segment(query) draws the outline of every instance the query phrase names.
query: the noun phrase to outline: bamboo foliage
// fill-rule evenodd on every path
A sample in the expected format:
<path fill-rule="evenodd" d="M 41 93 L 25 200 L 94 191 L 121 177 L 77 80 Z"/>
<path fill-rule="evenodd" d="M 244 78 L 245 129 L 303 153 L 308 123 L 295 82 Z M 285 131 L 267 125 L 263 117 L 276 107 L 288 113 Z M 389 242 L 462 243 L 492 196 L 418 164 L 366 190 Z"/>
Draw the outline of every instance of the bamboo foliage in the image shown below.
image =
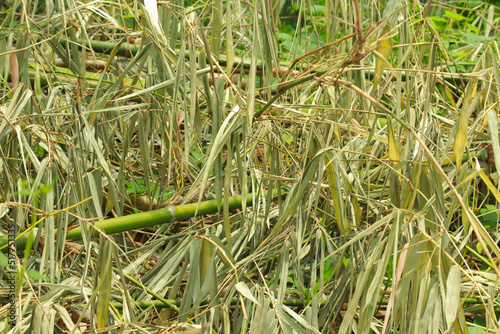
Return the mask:
<path fill-rule="evenodd" d="M 8 258 L 1 252 L 0 331 L 10 333 L 37 331 L 135 333 L 139 330 L 151 332 L 290 333 L 484 333 L 500 331 L 498 319 L 498 177 L 500 149 L 498 141 L 498 55 L 495 5 L 479 2 L 475 11 L 450 4 L 390 1 L 176 1 L 9 1 L 0 4 L 0 216 L 3 228 L 0 246 L 7 251 L 9 229 L 15 228 L 19 253 L 11 273 L 16 277 L 17 322 L 12 327 L 8 322 Z M 469 39 L 467 43 L 450 39 L 451 32 Z M 444 15 L 450 19 L 445 28 L 438 18 Z"/>

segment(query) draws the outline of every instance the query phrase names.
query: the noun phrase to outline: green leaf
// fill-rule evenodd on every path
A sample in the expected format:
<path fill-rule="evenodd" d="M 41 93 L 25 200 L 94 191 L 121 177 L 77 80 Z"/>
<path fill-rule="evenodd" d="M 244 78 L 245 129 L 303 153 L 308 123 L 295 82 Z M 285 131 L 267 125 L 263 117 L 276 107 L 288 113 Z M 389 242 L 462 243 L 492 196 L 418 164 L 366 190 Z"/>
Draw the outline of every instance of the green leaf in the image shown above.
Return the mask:
<path fill-rule="evenodd" d="M 467 18 L 457 13 L 452 12 L 448 10 L 445 10 L 445 15 L 457 21 L 459 21 L 466 20 Z"/>

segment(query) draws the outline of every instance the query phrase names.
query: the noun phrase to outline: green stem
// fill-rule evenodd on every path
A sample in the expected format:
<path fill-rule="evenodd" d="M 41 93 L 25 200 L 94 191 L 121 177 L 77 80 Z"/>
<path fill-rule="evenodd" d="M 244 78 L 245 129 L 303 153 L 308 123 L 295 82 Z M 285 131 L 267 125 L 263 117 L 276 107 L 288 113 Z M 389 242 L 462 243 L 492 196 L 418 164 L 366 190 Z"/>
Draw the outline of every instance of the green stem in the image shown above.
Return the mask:
<path fill-rule="evenodd" d="M 119 42 L 120 41 L 113 42 L 99 41 L 78 40 L 68 42 L 77 44 L 79 48 L 86 47 L 97 53 L 110 54 Z M 119 47 L 116 54 L 120 56 L 130 58 L 137 54 L 142 44 L 131 44 L 127 42 L 123 42 Z M 452 74 L 448 75 L 442 74 L 436 74 L 438 80 L 442 79 L 448 82 L 455 83 L 459 81 L 467 83 L 469 78 L 467 74 Z M 234 57 L 233 68 L 238 68 L 249 69 L 251 65 L 251 60 L 245 60 L 239 57 Z M 280 61 L 280 66 L 291 68 L 292 67 L 298 70 L 305 70 L 309 65 L 299 65 L 297 60 L 291 61 L 293 62 Z M 218 61 L 220 66 L 227 66 L 227 61 L 225 55 L 220 55 Z M 401 80 L 404 81 L 415 76 L 411 73 L 401 73 Z M 364 70 L 365 75 L 369 78 L 373 78 L 375 70 Z M 309 54 L 319 53 L 325 49 L 325 47 L 321 47 L 316 50 L 309 52 Z M 63 39 L 59 39 L 59 43 L 65 47 L 67 40 Z M 0 38 L 8 36 L 8 32 L 0 32 Z M 190 55 L 189 50 L 185 50 L 185 57 L 189 59 Z M 45 40 L 41 36 L 37 38 L 38 43 Z M 262 70 L 262 66 L 260 63 L 256 65 L 258 70 Z M 318 72 L 324 72 L 327 70 L 323 68 Z M 179 50 L 173 50 L 178 54 Z M 332 45 L 337 43 L 331 43 Z"/>
<path fill-rule="evenodd" d="M 138 229 L 150 226 L 166 224 L 176 221 L 183 221 L 193 217 L 216 213 L 218 212 L 217 200 L 209 200 L 200 203 L 199 208 L 197 203 L 193 203 L 179 206 L 169 206 L 156 210 L 114 218 L 103 220 L 92 224 L 94 228 L 94 236 L 98 234 L 98 229 L 102 229 L 107 234 L 113 234 Z M 229 198 L 228 206 L 231 211 L 242 207 L 242 196 L 235 196 Z M 65 239 L 78 240 L 82 238 L 82 232 L 80 226 L 68 232 Z M 247 206 L 252 206 L 254 193 L 249 193 L 245 200 Z M 273 190 L 273 197 L 277 197 L 277 191 Z"/>
<path fill-rule="evenodd" d="M 172 305 L 174 307 L 181 305 L 182 299 L 167 299 L 168 305 L 164 302 L 158 300 L 146 301 L 135 301 L 134 303 L 138 308 L 145 309 L 150 307 L 161 308 L 165 308 L 170 307 L 168 304 Z M 284 299 L 282 304 L 291 307 L 304 307 L 308 305 L 308 303 L 304 303 L 304 301 L 300 299 Z M 474 298 L 465 298 L 461 301 L 468 304 L 483 304 L 485 300 Z M 123 308 L 123 303 L 117 302 L 110 302 L 115 308 L 119 309 Z M 231 306 L 237 304 L 239 300 L 238 298 L 231 298 L 230 302 Z M 203 300 L 200 305 L 203 306 L 207 305 L 211 302 L 208 300 Z M 224 299 L 220 298 L 217 301 L 217 303 L 225 303 Z M 327 301 L 321 301 L 321 305 L 325 305 Z M 389 299 L 385 299 L 384 302 L 387 303 Z M 495 311 L 499 309 L 499 307 L 495 307 Z"/>
<path fill-rule="evenodd" d="M 98 235 L 97 229 L 101 229 L 107 234 L 113 234 L 138 229 L 145 227 L 170 223 L 177 221 L 183 221 L 197 216 L 218 213 L 217 200 L 202 201 L 199 206 L 195 203 L 178 206 L 168 206 L 160 209 L 99 221 L 94 224 L 87 223 L 87 230 L 90 230 L 90 224 L 94 229 L 94 236 Z M 67 232 L 66 237 L 67 240 L 78 240 L 82 239 L 82 234 L 81 227 L 77 227 Z M 229 210 L 234 210 L 242 207 L 242 196 L 234 196 L 229 198 Z M 23 235 L 16 240 L 16 250 L 23 250 L 27 241 L 28 235 Z M 0 250 L 6 251 L 8 242 L 8 236 L 4 235 L 0 237 Z M 254 193 L 249 193 L 245 200 L 247 206 L 252 206 Z M 273 198 L 276 199 L 278 195 L 276 188 L 273 192 Z M 282 191 L 282 195 L 287 194 Z"/>
<path fill-rule="evenodd" d="M 151 307 L 160 308 L 166 308 L 170 306 L 158 300 L 153 300 L 151 301 L 138 301 L 134 302 L 137 307 L 144 309 Z M 303 302 L 305 301 L 299 299 L 284 299 L 282 304 L 291 307 L 304 307 L 308 304 Z M 182 301 L 181 299 L 168 299 L 167 302 L 172 305 L 180 306 Z M 123 303 L 117 302 L 110 302 L 115 308 L 119 309 L 123 308 Z M 231 305 L 235 305 L 239 302 L 239 298 L 231 298 L 230 303 Z M 207 305 L 211 302 L 208 300 L 203 300 L 200 305 L 203 306 Z M 225 302 L 223 298 L 218 298 L 217 303 L 219 304 Z M 321 301 L 321 305 L 325 305 L 327 301 Z"/>
<path fill-rule="evenodd" d="M 84 45 L 90 48 L 95 52 L 100 53 L 110 54 L 113 49 L 117 44 L 117 42 L 113 42 L 95 41 L 91 40 L 92 41 L 75 41 L 79 46 Z M 140 44 L 135 44 L 123 43 L 119 48 L 117 54 L 124 57 L 132 57 L 139 51 Z M 467 84 L 468 79 L 467 74 L 459 75 L 454 75 L 436 74 L 438 80 L 442 79 L 448 82 L 454 83 L 460 80 Z M 251 65 L 251 60 L 244 60 L 239 57 L 234 57 L 234 63 L 233 68 L 241 67 L 242 68 L 249 69 Z M 307 69 L 308 65 L 300 65 L 294 61 L 292 62 L 280 61 L 280 66 L 289 67 L 293 67 L 298 70 L 302 70 Z M 220 55 L 218 61 L 221 66 L 227 66 L 227 60 L 225 55 Z M 405 73 L 401 73 L 401 80 L 404 80 L 415 77 L 412 73 L 407 74 Z M 364 70 L 366 76 L 372 78 L 375 72 L 374 70 Z M 185 50 L 185 57 L 189 59 L 190 55 L 189 50 Z M 261 71 L 262 65 L 257 63 L 257 68 Z M 60 40 L 61 44 L 66 43 L 65 40 Z M 323 47 L 318 48 L 318 52 L 324 49 Z M 325 72 L 327 69 L 323 69 L 319 72 Z M 314 55 L 314 51 L 309 53 Z M 173 51 L 177 52 L 180 50 L 175 50 Z"/>
<path fill-rule="evenodd" d="M 176 311 L 177 312 L 179 312 L 178 307 L 181 303 L 177 304 L 171 300 L 166 299 L 156 293 L 144 285 L 140 282 L 136 280 L 131 276 L 123 272 L 120 273 L 117 268 L 113 267 L 113 270 L 119 274 L 123 274 L 124 277 L 131 282 L 143 289 L 151 295 L 158 299 L 156 302 L 162 303 L 163 307 L 168 307 Z M 123 306 L 120 302 L 121 307 Z"/>

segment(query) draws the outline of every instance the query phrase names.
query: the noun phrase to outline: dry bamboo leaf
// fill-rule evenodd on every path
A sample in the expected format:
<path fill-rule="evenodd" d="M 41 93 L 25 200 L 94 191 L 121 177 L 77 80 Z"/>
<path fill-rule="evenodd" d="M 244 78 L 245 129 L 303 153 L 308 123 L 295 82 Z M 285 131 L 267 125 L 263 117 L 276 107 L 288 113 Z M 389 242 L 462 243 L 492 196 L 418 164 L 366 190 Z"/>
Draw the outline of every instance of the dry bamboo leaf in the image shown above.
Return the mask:
<path fill-rule="evenodd" d="M 497 188 L 491 181 L 489 177 L 481 170 L 479 173 L 480 178 L 481 178 L 486 185 L 488 189 L 493 195 L 498 203 L 500 203 L 500 194 Z"/>
<path fill-rule="evenodd" d="M 202 286 L 206 278 L 206 276 L 209 270 L 210 259 L 211 259 L 213 251 L 212 250 L 212 246 L 211 244 L 208 240 L 204 239 L 202 241 L 200 256 L 200 272 L 201 284 Z"/>
<path fill-rule="evenodd" d="M 112 252 L 111 243 L 103 237 L 102 239 L 104 243 L 102 248 L 101 259 L 99 269 L 100 273 L 99 282 L 97 289 L 99 293 L 96 308 L 97 329 L 101 329 L 106 327 L 108 323 L 109 305 L 111 294 L 112 265 Z"/>
<path fill-rule="evenodd" d="M 226 4 L 226 52 L 227 62 L 226 67 L 227 65 L 226 72 L 227 76 L 230 77 L 233 71 L 234 59 L 234 51 L 232 25 L 232 4 L 228 1 Z"/>
<path fill-rule="evenodd" d="M 458 309 L 460 302 L 460 285 L 461 271 L 459 265 L 453 265 L 449 271 L 447 280 L 446 285 L 446 291 L 444 301 L 443 309 L 445 313 L 447 323 L 447 327 L 450 328 L 455 319 L 457 315 Z"/>
<path fill-rule="evenodd" d="M 392 304 L 395 297 L 395 293 L 397 290 L 399 281 L 400 281 L 403 271 L 406 259 L 407 251 L 408 251 L 409 243 L 406 243 L 403 247 L 397 266 L 395 277 L 393 284 L 394 287 L 390 296 L 389 301 L 387 305 L 387 311 L 384 317 L 383 327 L 381 332 L 382 334 L 386 333 L 386 329 L 388 328 L 389 321 L 392 310 Z"/>
<path fill-rule="evenodd" d="M 253 295 L 247 285 L 243 282 L 238 282 L 235 286 L 236 290 L 242 295 L 246 298 L 250 300 L 255 303 L 255 304 L 260 305 L 256 298 Z"/>
<path fill-rule="evenodd" d="M 377 55 L 376 61 L 374 78 L 373 82 L 374 92 L 378 85 L 379 81 L 385 68 L 389 56 L 392 48 L 392 43 L 390 34 L 391 26 L 388 21 L 385 25 L 380 38 L 377 43 L 377 47 L 376 51 L 384 58 L 382 59 Z"/>
<path fill-rule="evenodd" d="M 498 115 L 496 111 L 491 108 L 487 112 L 487 121 L 490 132 L 491 143 L 496 170 L 500 173 L 500 151 L 499 134 L 498 119 Z"/>
<path fill-rule="evenodd" d="M 10 56 L 10 65 L 11 79 L 11 83 L 14 94 L 16 90 L 19 83 L 19 67 L 17 58 L 16 53 L 11 53 Z"/>
<path fill-rule="evenodd" d="M 219 57 L 222 37 L 223 0 L 214 0 L 212 3 L 212 25 L 211 46 L 211 50 L 215 57 Z"/>
<path fill-rule="evenodd" d="M 462 162 L 462 157 L 465 151 L 467 144 L 467 137 L 468 125 L 470 101 L 472 100 L 473 90 L 474 92 L 477 85 L 477 81 L 469 82 L 464 97 L 464 103 L 461 110 L 454 142 L 453 148 L 457 165 L 460 169 Z"/>
<path fill-rule="evenodd" d="M 341 190 L 340 183 L 337 173 L 335 169 L 335 165 L 334 158 L 327 152 L 324 157 L 325 165 L 325 171 L 327 175 L 328 182 L 330 186 L 330 190 L 335 210 L 336 218 L 337 223 L 340 231 L 345 235 L 347 235 L 349 228 L 347 224 L 344 219 L 343 198 Z"/>

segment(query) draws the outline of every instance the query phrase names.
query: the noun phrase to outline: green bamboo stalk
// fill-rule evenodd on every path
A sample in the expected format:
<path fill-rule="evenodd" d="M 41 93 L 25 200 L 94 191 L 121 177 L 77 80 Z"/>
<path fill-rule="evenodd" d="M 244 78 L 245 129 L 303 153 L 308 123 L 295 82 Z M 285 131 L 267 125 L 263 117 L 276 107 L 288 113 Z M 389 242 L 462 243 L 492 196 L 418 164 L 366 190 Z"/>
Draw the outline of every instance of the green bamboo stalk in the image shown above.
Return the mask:
<path fill-rule="evenodd" d="M 165 224 L 177 221 L 183 221 L 198 216 L 202 216 L 208 214 L 213 214 L 218 212 L 217 203 L 215 199 L 201 202 L 197 210 L 197 203 L 186 204 L 179 206 L 168 206 L 160 209 L 99 221 L 94 224 L 90 224 L 94 229 L 94 236 L 98 235 L 97 229 L 101 229 L 107 234 L 113 234 L 142 228 L 150 226 Z M 66 235 L 66 240 L 78 240 L 82 239 L 82 232 L 80 226 L 69 231 Z M 234 196 L 229 198 L 229 210 L 234 210 L 242 207 L 242 196 Z M 20 250 L 24 249 L 28 235 L 23 235 L 16 240 L 16 250 Z M 0 250 L 5 252 L 9 241 L 7 235 L 0 236 Z M 252 206 L 254 193 L 250 193 L 246 197 L 245 201 L 247 206 Z M 276 199 L 278 194 L 276 188 L 273 192 L 273 198 Z M 282 191 L 282 195 L 287 194 Z M 88 230 L 90 230 L 90 226 L 87 226 Z"/>
<path fill-rule="evenodd" d="M 87 40 L 83 41 L 75 41 L 79 46 L 84 45 L 90 48 L 95 52 L 99 53 L 110 54 L 115 47 L 117 43 L 113 42 L 96 41 L 92 40 L 90 41 Z M 122 43 L 119 48 L 117 54 L 124 57 L 132 57 L 139 51 L 140 44 L 136 44 Z M 438 80 L 443 79 L 448 82 L 453 82 L 453 83 L 461 81 L 465 84 L 468 82 L 467 74 L 461 75 L 441 75 L 437 75 Z M 244 69 L 250 69 L 251 63 L 251 59 L 245 59 L 235 56 L 234 61 L 233 68 L 237 68 L 240 67 Z M 298 70 L 302 70 L 307 69 L 309 65 L 302 65 L 295 62 L 280 61 L 280 66 L 291 68 L 292 67 Z M 218 58 L 219 65 L 223 66 L 227 66 L 227 60 L 226 55 L 221 54 Z M 401 80 L 405 80 L 414 77 L 414 73 L 401 73 Z M 364 70 L 365 74 L 368 78 L 373 78 L 375 70 Z M 189 50 L 185 50 L 185 57 L 189 60 Z M 262 65 L 260 62 L 257 66 L 257 70 L 262 70 Z M 60 42 L 65 44 L 66 40 L 61 40 Z M 175 50 L 173 51 L 177 52 L 180 50 Z M 314 52 L 310 52 L 312 55 Z"/>
<path fill-rule="evenodd" d="M 197 203 L 193 203 L 179 206 L 168 206 L 160 209 L 114 218 L 103 220 L 93 224 L 94 230 L 94 236 L 99 234 L 97 229 L 101 229 L 107 234 L 111 234 L 123 232 L 142 228 L 155 225 L 167 224 L 176 221 L 183 221 L 196 216 L 202 216 L 208 214 L 218 213 L 217 200 L 209 200 L 201 202 L 197 210 Z M 234 196 L 229 199 L 229 210 L 234 210 L 242 207 L 242 196 Z M 82 232 L 80 226 L 68 232 L 66 236 L 66 240 L 78 240 L 82 238 Z M 251 206 L 253 201 L 254 194 L 252 193 L 247 195 L 245 201 L 247 206 Z M 273 190 L 273 197 L 277 197 L 277 191 Z"/>
<path fill-rule="evenodd" d="M 164 302 L 157 300 L 151 300 L 149 301 L 135 301 L 134 303 L 137 307 L 142 309 L 146 309 L 150 307 L 161 308 L 166 308 L 171 307 Z M 300 299 L 284 299 L 282 304 L 291 307 L 304 307 L 309 304 Z M 180 306 L 182 301 L 181 299 L 167 299 L 168 304 L 176 306 Z M 123 304 L 119 302 L 110 302 L 116 309 L 123 309 Z M 231 298 L 230 304 L 235 305 L 240 302 L 240 298 Z M 204 306 L 209 304 L 211 300 L 205 300 L 201 302 L 200 306 Z M 225 302 L 223 298 L 218 298 L 216 304 L 220 304 Z M 321 305 L 325 305 L 328 301 L 325 300 L 321 301 Z"/>
<path fill-rule="evenodd" d="M 164 299 L 163 301 L 159 300 L 139 301 L 134 301 L 135 306 L 141 309 L 146 309 L 151 307 L 158 308 L 175 308 L 181 306 L 182 299 Z M 308 306 L 302 299 L 284 299 L 282 304 L 291 307 L 303 307 Z M 461 302 L 468 304 L 474 304 L 481 305 L 486 301 L 476 298 L 464 298 Z M 110 304 L 117 309 L 123 309 L 123 303 L 119 302 L 111 302 Z M 235 305 L 239 302 L 239 298 L 231 298 L 230 305 Z M 200 305 L 203 306 L 207 305 L 211 302 L 208 300 L 203 300 Z M 217 299 L 217 304 L 223 303 L 225 301 L 221 298 Z M 500 308 L 498 305 L 493 308 L 498 311 Z M 326 304 L 326 300 L 321 301 L 321 305 Z M 0 303 L 5 302 L 5 300 L 0 300 Z"/>
<path fill-rule="evenodd" d="M 123 274 L 124 277 L 131 282 L 137 286 L 143 289 L 158 300 L 155 301 L 162 303 L 163 307 L 167 307 L 179 312 L 178 307 L 181 303 L 178 304 L 169 300 L 164 298 L 150 289 L 139 281 L 135 279 L 131 276 L 124 272 L 120 272 L 114 267 L 113 266 L 113 271 L 117 272 L 119 274 Z M 123 306 L 120 302 L 119 305 Z"/>
<path fill-rule="evenodd" d="M 164 301 L 157 300 L 141 301 L 135 301 L 134 303 L 138 308 L 145 309 L 152 307 L 159 308 L 166 308 L 180 306 L 183 299 L 168 299 Z M 308 305 L 308 303 L 306 303 L 301 299 L 284 299 L 282 304 L 291 307 L 304 307 Z M 462 301 L 464 303 L 481 305 L 486 301 L 476 298 L 463 298 Z M 110 302 L 116 309 L 123 309 L 123 304 L 119 302 Z M 231 305 L 235 305 L 239 302 L 239 298 L 232 298 L 230 302 Z M 200 305 L 203 306 L 207 305 L 211 302 L 208 300 L 203 300 Z M 224 299 L 220 298 L 217 300 L 217 304 L 224 303 Z M 321 305 L 325 305 L 328 301 L 325 300 L 321 301 Z M 494 306 L 495 310 L 500 310 L 500 306 Z M 388 299 L 384 299 L 384 303 L 387 304 Z"/>
<path fill-rule="evenodd" d="M 77 44 L 80 49 L 84 46 L 91 49 L 97 53 L 110 54 L 117 44 L 120 43 L 119 47 L 116 54 L 120 56 L 130 58 L 136 55 L 142 44 L 131 44 L 127 42 L 111 42 L 90 40 L 77 40 L 68 42 Z M 452 75 L 436 74 L 438 80 L 442 79 L 448 82 L 456 83 L 459 82 L 467 83 L 469 79 L 467 74 L 458 74 Z M 251 60 L 235 56 L 234 59 L 233 68 L 249 69 L 251 65 Z M 299 64 L 295 61 L 291 62 L 284 61 L 280 61 L 280 66 L 302 70 L 307 69 L 309 65 L 303 65 Z M 221 54 L 217 59 L 220 66 L 227 66 L 227 60 L 226 56 Z M 404 81 L 414 76 L 414 73 L 401 73 L 401 80 Z M 364 70 L 365 76 L 371 80 L 374 76 L 374 70 Z M 188 60 L 190 56 L 190 51 L 185 49 L 185 56 Z M 59 41 L 65 48 L 67 40 L 61 39 Z M 0 38 L 4 37 L 8 35 L 6 32 L 0 32 Z M 262 70 L 262 64 L 258 63 L 257 68 L 258 70 Z M 41 42 L 45 39 L 38 36 L 37 41 Z M 319 72 L 323 72 L 327 69 L 324 69 Z M 176 54 L 179 50 L 175 49 Z M 314 52 L 310 52 L 312 55 Z"/>

